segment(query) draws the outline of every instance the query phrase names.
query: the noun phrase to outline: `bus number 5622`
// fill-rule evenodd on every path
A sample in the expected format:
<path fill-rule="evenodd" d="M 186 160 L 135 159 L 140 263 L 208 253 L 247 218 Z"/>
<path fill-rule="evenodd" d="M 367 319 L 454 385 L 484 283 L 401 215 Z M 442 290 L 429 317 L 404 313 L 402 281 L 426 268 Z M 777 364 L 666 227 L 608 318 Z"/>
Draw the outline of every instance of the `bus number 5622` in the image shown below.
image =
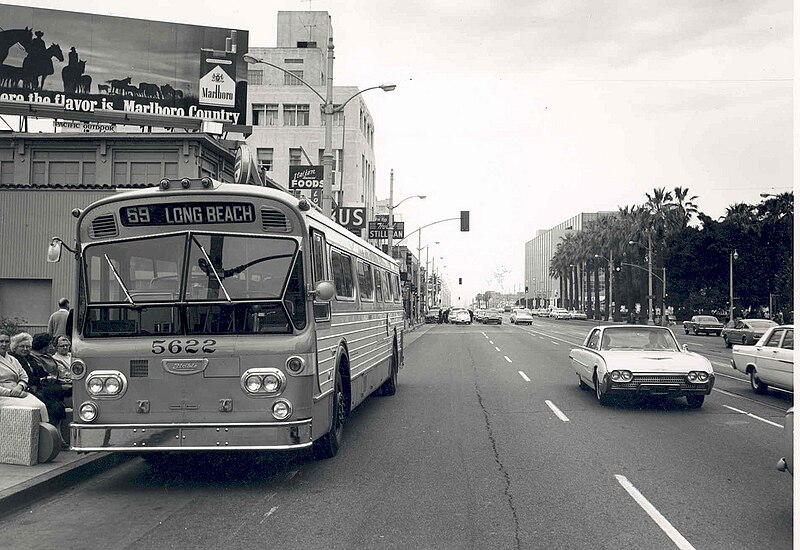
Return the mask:
<path fill-rule="evenodd" d="M 151 350 L 152 354 L 162 354 L 166 352 L 173 354 L 178 354 L 183 353 L 194 354 L 200 351 L 211 354 L 215 352 L 216 340 L 210 339 L 203 340 L 201 344 L 200 340 L 192 339 L 184 341 L 176 339 L 171 341 L 163 340 L 153 340 Z"/>

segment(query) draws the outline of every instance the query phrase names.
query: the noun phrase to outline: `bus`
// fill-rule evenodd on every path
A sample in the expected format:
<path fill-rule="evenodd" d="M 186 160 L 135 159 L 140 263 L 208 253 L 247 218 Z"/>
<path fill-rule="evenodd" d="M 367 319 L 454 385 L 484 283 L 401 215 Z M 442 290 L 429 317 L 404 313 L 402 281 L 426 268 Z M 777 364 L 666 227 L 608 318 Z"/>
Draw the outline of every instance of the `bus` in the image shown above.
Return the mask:
<path fill-rule="evenodd" d="M 155 187 L 119 193 L 72 212 L 78 219 L 74 249 L 54 237 L 48 250 L 48 261 L 59 261 L 64 247 L 76 258 L 76 298 L 70 326 L 74 358 L 72 365 L 74 418 L 70 426 L 71 450 L 132 452 L 155 456 L 170 451 L 312 449 L 315 459 L 331 458 L 338 452 L 347 415 L 371 394 L 394 395 L 403 358 L 404 315 L 397 262 L 325 216 L 309 200 L 267 187 L 224 183 L 208 178 L 163 180 Z"/>

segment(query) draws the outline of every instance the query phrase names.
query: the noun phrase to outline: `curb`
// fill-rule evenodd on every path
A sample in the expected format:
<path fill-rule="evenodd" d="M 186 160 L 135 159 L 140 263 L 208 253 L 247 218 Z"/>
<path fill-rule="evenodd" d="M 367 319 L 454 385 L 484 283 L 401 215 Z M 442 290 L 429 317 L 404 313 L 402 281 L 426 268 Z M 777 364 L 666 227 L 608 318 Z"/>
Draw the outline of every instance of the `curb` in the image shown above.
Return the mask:
<path fill-rule="evenodd" d="M 78 482 L 108 470 L 137 456 L 125 453 L 95 452 L 86 456 L 9 488 L 0 492 L 0 519 L 27 506 L 35 501 L 68 487 Z"/>

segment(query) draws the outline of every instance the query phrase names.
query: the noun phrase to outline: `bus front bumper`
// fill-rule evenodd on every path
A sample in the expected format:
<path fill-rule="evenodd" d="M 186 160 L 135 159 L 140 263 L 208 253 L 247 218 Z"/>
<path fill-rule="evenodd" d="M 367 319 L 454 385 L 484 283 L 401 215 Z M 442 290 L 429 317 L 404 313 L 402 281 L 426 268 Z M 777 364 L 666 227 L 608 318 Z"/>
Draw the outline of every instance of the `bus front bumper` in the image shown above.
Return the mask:
<path fill-rule="evenodd" d="M 149 451 L 276 450 L 301 449 L 312 445 L 312 423 L 311 419 L 284 422 L 196 424 L 130 424 L 96 425 L 72 422 L 71 427 L 71 451 L 126 451 L 145 452 Z"/>

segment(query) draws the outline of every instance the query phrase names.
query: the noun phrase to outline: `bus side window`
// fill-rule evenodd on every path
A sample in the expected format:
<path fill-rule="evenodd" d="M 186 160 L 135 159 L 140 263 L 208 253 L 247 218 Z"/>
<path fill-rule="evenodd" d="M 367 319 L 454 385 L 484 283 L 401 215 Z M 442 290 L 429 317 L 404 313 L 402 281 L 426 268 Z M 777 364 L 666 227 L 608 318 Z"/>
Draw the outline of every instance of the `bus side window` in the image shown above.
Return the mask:
<path fill-rule="evenodd" d="M 337 299 L 354 300 L 355 298 L 351 256 L 344 254 L 332 249 L 331 252 L 331 263 L 336 294 Z"/>
<path fill-rule="evenodd" d="M 401 296 L 399 286 L 399 282 L 398 277 L 396 273 L 390 274 L 391 284 L 393 290 L 394 300 L 396 302 L 401 302 Z"/>
<path fill-rule="evenodd" d="M 320 232 L 312 229 L 311 233 L 312 271 L 313 283 L 315 284 L 320 281 L 325 280 L 329 280 L 328 272 L 327 251 L 327 246 L 325 236 Z M 330 302 L 315 302 L 313 304 L 314 317 L 316 321 L 330 321 Z"/>
<path fill-rule="evenodd" d="M 391 284 L 391 275 L 387 272 L 381 272 L 381 278 L 384 283 L 385 287 L 385 302 L 393 302 L 393 290 Z"/>
<path fill-rule="evenodd" d="M 383 271 L 376 268 L 374 271 L 375 278 L 375 282 L 376 302 L 383 302 Z"/>
<path fill-rule="evenodd" d="M 371 265 L 361 260 L 357 260 L 357 269 L 359 289 L 359 294 L 362 301 L 373 301 L 374 297 L 373 286 L 373 271 Z"/>

